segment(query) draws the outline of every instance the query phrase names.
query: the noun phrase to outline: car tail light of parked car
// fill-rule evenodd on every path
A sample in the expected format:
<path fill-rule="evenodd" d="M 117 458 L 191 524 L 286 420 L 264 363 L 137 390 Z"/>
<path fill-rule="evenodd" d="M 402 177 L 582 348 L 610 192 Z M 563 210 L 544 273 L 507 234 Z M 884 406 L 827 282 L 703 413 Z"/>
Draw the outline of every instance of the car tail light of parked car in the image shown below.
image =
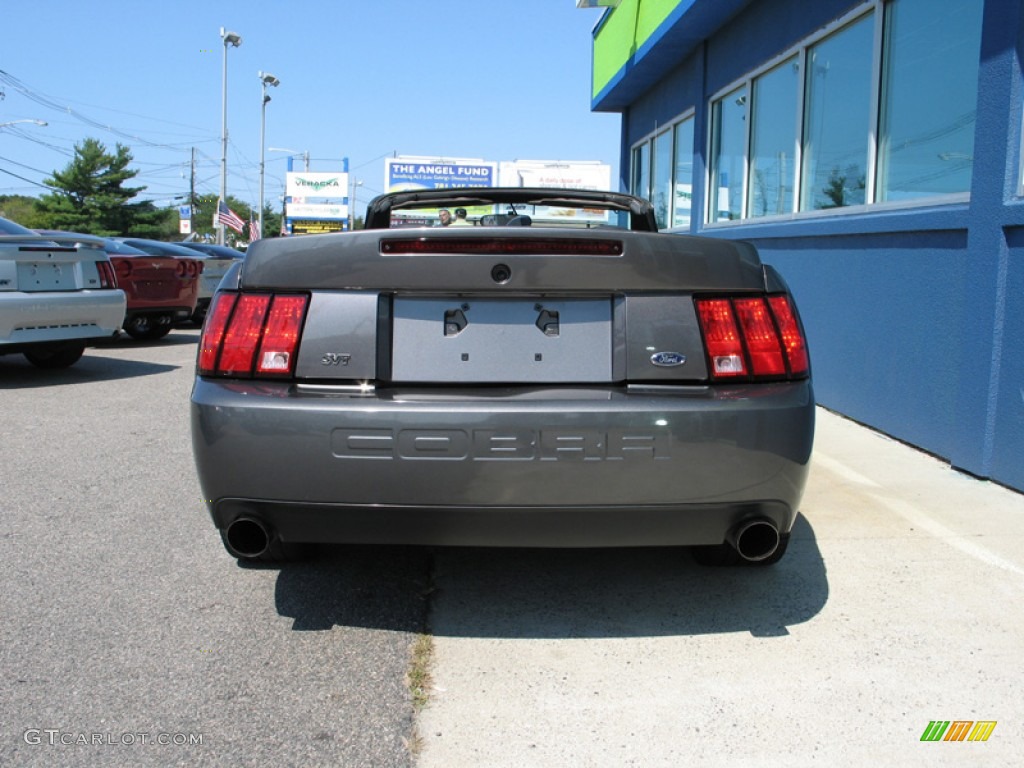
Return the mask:
<path fill-rule="evenodd" d="M 805 378 L 810 373 L 805 341 L 788 296 L 783 295 L 766 297 L 696 299 L 697 311 L 704 337 L 711 377 L 716 380 L 729 379 L 760 380 Z"/>
<path fill-rule="evenodd" d="M 109 260 L 96 262 L 97 271 L 99 276 L 100 284 L 100 289 L 110 289 L 117 288 L 118 285 L 114 270 Z"/>
<path fill-rule="evenodd" d="M 185 259 L 179 259 L 177 267 L 177 273 L 179 277 L 196 277 L 202 273 L 202 266 L 201 262 Z"/>
<path fill-rule="evenodd" d="M 243 294 L 225 292 L 217 294 L 201 339 L 198 366 L 199 375 L 275 377 L 290 376 L 294 371 L 295 356 L 308 303 L 308 295 L 295 295 Z"/>

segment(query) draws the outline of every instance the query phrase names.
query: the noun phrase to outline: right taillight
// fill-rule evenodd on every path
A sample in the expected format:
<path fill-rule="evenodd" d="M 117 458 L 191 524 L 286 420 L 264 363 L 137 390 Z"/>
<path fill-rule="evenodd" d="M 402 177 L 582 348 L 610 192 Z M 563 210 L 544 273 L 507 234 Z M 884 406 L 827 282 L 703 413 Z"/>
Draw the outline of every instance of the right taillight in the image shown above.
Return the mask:
<path fill-rule="evenodd" d="M 97 261 L 96 264 L 101 289 L 113 289 L 118 287 L 113 267 L 109 261 Z"/>
<path fill-rule="evenodd" d="M 768 301 L 779 328 L 783 349 L 788 361 L 792 377 L 800 377 L 808 375 L 810 367 L 809 356 L 804 336 L 794 308 L 788 296 L 784 295 L 770 296 Z"/>
<path fill-rule="evenodd" d="M 710 376 L 714 380 L 780 380 L 805 378 L 809 372 L 809 360 L 804 337 L 792 303 L 788 295 L 697 298 L 695 304 L 704 340 Z"/>
<path fill-rule="evenodd" d="M 202 272 L 201 264 L 197 261 L 183 258 L 178 260 L 176 269 L 178 277 L 189 278 L 198 276 Z"/>
<path fill-rule="evenodd" d="M 197 367 L 199 375 L 209 376 L 256 377 L 288 377 L 294 373 L 296 355 L 308 303 L 307 295 L 221 292 L 214 297 L 202 334 Z"/>

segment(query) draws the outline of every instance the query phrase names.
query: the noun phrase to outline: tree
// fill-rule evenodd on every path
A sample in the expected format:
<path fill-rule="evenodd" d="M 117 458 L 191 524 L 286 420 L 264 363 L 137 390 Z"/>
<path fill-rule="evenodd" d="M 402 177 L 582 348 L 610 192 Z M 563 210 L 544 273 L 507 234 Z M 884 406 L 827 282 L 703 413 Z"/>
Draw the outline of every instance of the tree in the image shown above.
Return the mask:
<path fill-rule="evenodd" d="M 866 187 L 866 180 L 864 176 L 860 176 L 853 186 L 848 186 L 849 173 L 856 173 L 856 167 L 851 165 L 846 174 L 841 174 L 838 166 L 831 171 L 828 181 L 820 193 L 826 199 L 817 203 L 816 208 L 821 209 L 829 209 L 863 202 L 863 192 Z"/>
<path fill-rule="evenodd" d="M 149 201 L 129 202 L 146 187 L 123 187 L 125 183 L 137 175 L 139 171 L 127 169 L 133 158 L 128 148 L 118 143 L 114 153 L 109 153 L 102 143 L 95 139 L 88 138 L 75 147 L 75 156 L 63 171 L 54 173 L 42 183 L 55 191 L 41 197 L 36 205 L 37 219 L 41 227 L 68 230 L 101 236 L 132 235 L 138 237 L 158 236 L 164 215 Z"/>
<path fill-rule="evenodd" d="M 21 195 L 0 195 L 0 216 L 29 228 L 38 228 L 35 206 L 38 200 L 34 197 Z"/>

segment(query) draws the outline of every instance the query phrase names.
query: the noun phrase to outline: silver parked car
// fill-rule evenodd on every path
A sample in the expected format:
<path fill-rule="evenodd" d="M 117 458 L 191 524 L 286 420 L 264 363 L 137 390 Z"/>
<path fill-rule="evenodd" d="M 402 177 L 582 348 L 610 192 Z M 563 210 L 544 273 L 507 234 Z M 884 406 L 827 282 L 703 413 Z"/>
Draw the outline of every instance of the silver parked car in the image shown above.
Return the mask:
<path fill-rule="evenodd" d="M 34 365 L 44 368 L 64 368 L 72 365 L 80 359 L 86 347 L 111 338 L 120 328 L 125 315 L 126 297 L 118 287 L 113 268 L 106 252 L 90 244 L 59 244 L 13 222 L 0 218 L 0 354 L 22 353 Z"/>
<path fill-rule="evenodd" d="M 770 564 L 783 556 L 804 488 L 813 439 L 814 405 L 807 348 L 796 306 L 782 278 L 746 243 L 658 233 L 650 203 L 624 194 L 551 189 L 458 189 L 392 193 L 370 203 L 364 231 L 257 241 L 221 285 L 203 330 L 191 403 L 193 448 L 204 498 L 229 552 L 239 559 L 275 559 L 304 541 L 503 546 L 693 546 L 701 562 Z M 467 208 L 469 226 L 403 227 L 433 211 Z"/>

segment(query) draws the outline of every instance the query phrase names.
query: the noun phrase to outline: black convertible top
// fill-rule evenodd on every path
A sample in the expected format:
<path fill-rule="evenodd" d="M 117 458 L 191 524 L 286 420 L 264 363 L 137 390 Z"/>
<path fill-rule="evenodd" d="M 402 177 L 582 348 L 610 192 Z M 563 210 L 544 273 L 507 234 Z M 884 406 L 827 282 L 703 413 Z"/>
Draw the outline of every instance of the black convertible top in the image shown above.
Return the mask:
<path fill-rule="evenodd" d="M 512 204 L 519 205 L 557 206 L 583 208 L 596 208 L 629 213 L 629 229 L 636 231 L 657 232 L 653 206 L 649 201 L 626 194 L 606 191 L 552 188 L 508 187 L 471 187 L 464 188 L 428 189 L 389 193 L 376 197 L 368 204 L 364 229 L 388 229 L 391 223 L 391 212 L 398 209 Z"/>

